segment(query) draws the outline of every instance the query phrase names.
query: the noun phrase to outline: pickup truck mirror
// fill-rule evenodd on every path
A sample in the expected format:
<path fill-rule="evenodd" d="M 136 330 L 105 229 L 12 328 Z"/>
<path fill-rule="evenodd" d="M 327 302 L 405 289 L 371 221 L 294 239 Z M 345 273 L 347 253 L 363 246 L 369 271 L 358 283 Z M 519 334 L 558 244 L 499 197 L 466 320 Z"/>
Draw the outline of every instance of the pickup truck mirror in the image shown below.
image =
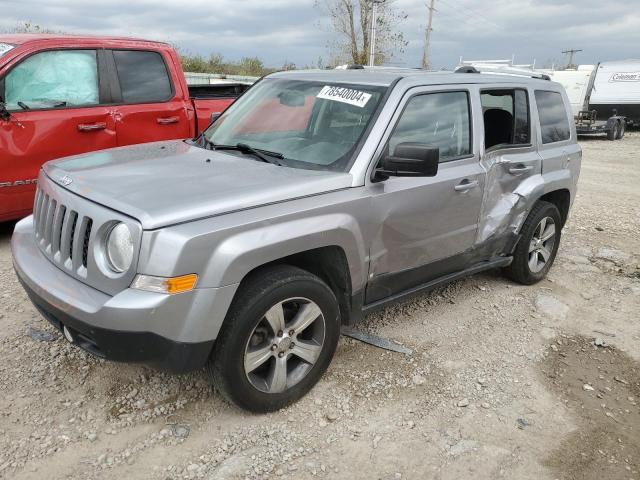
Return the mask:
<path fill-rule="evenodd" d="M 439 148 L 435 146 L 423 143 L 405 142 L 397 145 L 393 154 L 383 157 L 379 168 L 376 172 L 376 177 L 380 180 L 393 176 L 418 177 L 431 177 L 437 174 L 439 162 Z"/>
<path fill-rule="evenodd" d="M 6 109 L 6 105 L 3 100 L 2 102 L 0 99 L 0 120 L 8 121 L 11 116 L 10 112 Z"/>

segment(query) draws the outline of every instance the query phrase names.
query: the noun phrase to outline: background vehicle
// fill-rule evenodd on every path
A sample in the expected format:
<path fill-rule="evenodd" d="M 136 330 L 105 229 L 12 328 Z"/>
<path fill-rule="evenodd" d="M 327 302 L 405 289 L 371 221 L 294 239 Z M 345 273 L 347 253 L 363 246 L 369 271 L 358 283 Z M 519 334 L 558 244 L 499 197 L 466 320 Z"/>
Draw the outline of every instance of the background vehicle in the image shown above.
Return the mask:
<path fill-rule="evenodd" d="M 17 35 L 0 35 L 0 102 L 5 105 L 0 111 L 0 221 L 26 216 L 31 211 L 38 169 L 45 161 L 61 157 L 119 146 L 164 140 L 194 137 L 209 125 L 213 114 L 219 114 L 248 86 L 244 85 L 221 85 L 197 86 L 192 93 L 188 88 L 176 52 L 167 44 L 142 40 L 119 38 L 21 34 Z"/>
<path fill-rule="evenodd" d="M 354 324 L 362 314 L 451 281 L 486 269 L 503 268 L 512 279 L 527 285 L 541 280 L 552 266 L 576 190 L 581 160 L 566 93 L 558 83 L 519 76 L 370 69 L 284 72 L 267 76 L 238 100 L 196 141 L 159 143 L 113 150 L 47 163 L 39 176 L 35 215 L 18 222 L 11 242 L 16 272 L 35 306 L 75 344 L 97 355 L 116 360 L 145 362 L 180 371 L 207 366 L 220 391 L 236 404 L 254 411 L 275 410 L 301 397 L 320 379 L 335 352 L 341 324 Z"/>
<path fill-rule="evenodd" d="M 637 62 L 638 71 L 636 81 L 633 73 L 621 73 L 621 71 L 633 67 L 630 62 L 609 62 L 596 65 L 589 65 L 579 66 L 577 70 L 564 70 L 549 72 L 551 78 L 564 86 L 568 93 L 572 103 L 577 133 L 582 135 L 605 134 L 609 140 L 615 140 L 623 138 L 627 126 L 631 126 L 636 122 L 640 122 L 640 117 L 636 114 L 640 113 L 640 62 Z M 635 108 L 630 102 L 639 103 Z"/>

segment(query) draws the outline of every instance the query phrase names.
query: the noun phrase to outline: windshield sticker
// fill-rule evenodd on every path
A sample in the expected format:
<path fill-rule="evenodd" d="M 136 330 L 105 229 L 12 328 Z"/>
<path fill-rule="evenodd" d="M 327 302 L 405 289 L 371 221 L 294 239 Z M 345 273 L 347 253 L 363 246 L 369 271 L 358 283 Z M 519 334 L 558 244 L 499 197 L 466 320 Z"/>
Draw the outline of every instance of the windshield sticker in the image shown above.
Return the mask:
<path fill-rule="evenodd" d="M 367 104 L 372 95 L 365 92 L 347 88 L 334 86 L 324 86 L 321 91 L 317 94 L 317 98 L 342 102 L 362 108 Z"/>
<path fill-rule="evenodd" d="M 14 46 L 12 45 L 7 44 L 3 43 L 0 43 L 0 56 L 4 55 L 6 53 L 14 48 Z"/>

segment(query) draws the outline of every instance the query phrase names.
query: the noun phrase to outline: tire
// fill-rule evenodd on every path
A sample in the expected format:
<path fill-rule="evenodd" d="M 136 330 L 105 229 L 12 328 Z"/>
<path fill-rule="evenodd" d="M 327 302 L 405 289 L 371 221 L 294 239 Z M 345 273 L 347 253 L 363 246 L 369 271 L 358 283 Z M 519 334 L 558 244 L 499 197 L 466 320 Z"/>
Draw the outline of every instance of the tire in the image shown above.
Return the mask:
<path fill-rule="evenodd" d="M 624 136 L 626 128 L 626 122 L 624 121 L 620 121 L 619 124 L 618 130 L 616 138 L 618 139 L 622 139 Z"/>
<path fill-rule="evenodd" d="M 243 282 L 231 306 L 219 335 L 207 368 L 214 384 L 226 399 L 241 408 L 254 412 L 263 413 L 277 410 L 301 398 L 318 382 L 330 363 L 336 349 L 340 333 L 340 319 L 338 302 L 332 290 L 315 275 L 296 267 L 281 265 L 262 269 Z M 296 324 L 300 326 L 300 331 L 292 330 Z"/>
<path fill-rule="evenodd" d="M 612 141 L 616 140 L 618 133 L 619 128 L 619 124 L 618 123 L 614 124 L 611 129 L 607 131 L 607 139 L 611 141 Z"/>
<path fill-rule="evenodd" d="M 531 285 L 537 283 L 545 277 L 555 260 L 561 237 L 561 217 L 559 211 L 555 205 L 544 201 L 540 201 L 535 204 L 524 223 L 520 231 L 521 237 L 514 252 L 512 264 L 504 270 L 506 275 L 513 280 L 524 285 Z M 542 237 L 540 230 L 543 219 L 546 220 L 543 230 L 545 235 L 549 235 L 550 221 L 553 226 L 553 235 L 544 241 L 540 241 Z M 539 249 L 544 247 L 544 251 Z"/>

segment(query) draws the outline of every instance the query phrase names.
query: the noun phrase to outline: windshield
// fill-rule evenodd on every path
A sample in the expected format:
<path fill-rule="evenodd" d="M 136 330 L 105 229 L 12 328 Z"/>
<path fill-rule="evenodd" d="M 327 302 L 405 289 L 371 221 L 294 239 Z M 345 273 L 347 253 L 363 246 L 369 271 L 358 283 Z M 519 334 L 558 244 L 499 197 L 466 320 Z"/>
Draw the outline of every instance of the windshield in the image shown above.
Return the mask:
<path fill-rule="evenodd" d="M 277 155 L 278 161 L 282 165 L 303 168 L 345 171 L 350 165 L 364 132 L 372 118 L 387 87 L 364 85 L 342 84 L 283 79 L 264 79 L 253 87 L 235 103 L 211 126 L 204 133 L 204 137 L 213 148 L 224 146 L 248 145 L 254 149 Z"/>
<path fill-rule="evenodd" d="M 14 46 L 10 44 L 0 42 L 0 57 L 7 53 L 14 48 Z"/>

